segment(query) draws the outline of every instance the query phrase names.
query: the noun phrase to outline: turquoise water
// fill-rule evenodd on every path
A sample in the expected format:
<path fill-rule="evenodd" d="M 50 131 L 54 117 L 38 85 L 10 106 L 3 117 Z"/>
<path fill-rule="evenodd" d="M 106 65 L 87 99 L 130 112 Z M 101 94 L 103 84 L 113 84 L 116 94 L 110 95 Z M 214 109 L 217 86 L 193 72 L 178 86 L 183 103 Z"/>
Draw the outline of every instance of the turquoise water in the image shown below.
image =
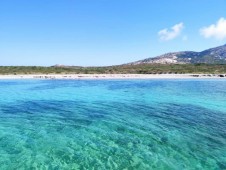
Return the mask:
<path fill-rule="evenodd" d="M 139 170 L 162 169 L 204 169 L 211 170 L 226 169 L 226 80 L 220 80 L 0 80 L 0 169 L 117 169 Z"/>

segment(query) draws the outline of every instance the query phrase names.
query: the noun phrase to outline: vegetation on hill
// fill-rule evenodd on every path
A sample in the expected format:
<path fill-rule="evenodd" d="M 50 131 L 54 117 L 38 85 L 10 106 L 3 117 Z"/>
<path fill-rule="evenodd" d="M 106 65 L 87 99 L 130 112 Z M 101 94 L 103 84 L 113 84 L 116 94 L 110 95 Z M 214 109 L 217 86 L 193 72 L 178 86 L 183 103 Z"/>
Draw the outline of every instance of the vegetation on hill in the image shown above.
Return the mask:
<path fill-rule="evenodd" d="M 210 74 L 217 74 L 226 73 L 226 65 L 216 64 L 141 64 L 137 65 L 121 65 L 117 66 L 99 67 L 51 67 L 29 66 L 0 66 L 0 75 L 15 74 L 69 74 L 177 74 L 194 73 L 199 74 L 197 73 Z"/>

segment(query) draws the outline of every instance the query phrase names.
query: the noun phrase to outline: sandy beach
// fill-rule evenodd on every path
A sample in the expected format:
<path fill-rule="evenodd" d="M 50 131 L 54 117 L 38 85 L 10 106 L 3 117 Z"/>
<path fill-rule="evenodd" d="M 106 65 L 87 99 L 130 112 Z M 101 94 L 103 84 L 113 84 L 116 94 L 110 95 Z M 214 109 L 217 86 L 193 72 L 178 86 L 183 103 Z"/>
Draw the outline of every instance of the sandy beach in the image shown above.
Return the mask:
<path fill-rule="evenodd" d="M 218 78 L 222 79 L 226 79 L 226 74 L 51 74 L 45 75 L 39 74 L 41 75 L 36 74 L 34 75 L 0 75 L 0 79 L 183 79 L 198 78 L 207 79 L 214 78 L 214 79 Z"/>

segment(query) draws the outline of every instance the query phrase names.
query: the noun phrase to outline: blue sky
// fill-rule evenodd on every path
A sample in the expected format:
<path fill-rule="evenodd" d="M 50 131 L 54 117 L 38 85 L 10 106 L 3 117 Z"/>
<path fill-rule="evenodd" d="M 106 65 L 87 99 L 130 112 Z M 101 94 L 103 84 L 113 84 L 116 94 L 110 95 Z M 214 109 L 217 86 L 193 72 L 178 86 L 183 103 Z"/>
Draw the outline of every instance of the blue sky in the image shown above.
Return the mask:
<path fill-rule="evenodd" d="M 220 0 L 160 0 L 156 1 L 148 0 L 46 0 L 38 0 L 34 1 L 28 0 L 6 0 L 0 2 L 0 65 L 40 65 L 47 66 L 56 64 L 75 65 L 87 66 L 120 64 L 156 56 L 168 52 L 188 50 L 200 51 L 212 47 L 225 44 L 226 40 L 225 26 L 226 22 L 226 0 Z"/>

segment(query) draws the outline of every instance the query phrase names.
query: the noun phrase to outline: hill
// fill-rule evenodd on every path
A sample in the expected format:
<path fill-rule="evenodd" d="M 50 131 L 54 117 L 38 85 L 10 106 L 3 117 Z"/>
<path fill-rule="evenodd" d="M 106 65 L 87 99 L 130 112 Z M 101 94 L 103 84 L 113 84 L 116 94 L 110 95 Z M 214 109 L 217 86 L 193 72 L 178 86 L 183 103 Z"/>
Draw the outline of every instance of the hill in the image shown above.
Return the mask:
<path fill-rule="evenodd" d="M 209 49 L 199 52 L 190 51 L 174 52 L 161 55 L 153 58 L 149 58 L 141 60 L 134 62 L 126 64 L 129 65 L 148 64 L 196 64 L 200 63 L 211 64 L 226 64 L 226 43 L 225 45 Z"/>
<path fill-rule="evenodd" d="M 195 52 L 189 51 L 169 53 L 153 58 L 149 58 L 127 64 L 124 64 L 115 66 L 95 67 L 68 66 L 64 65 L 55 65 L 50 67 L 30 66 L 0 66 L 0 75 L 15 74 L 13 75 L 20 74 L 177 74 L 192 73 L 215 74 L 226 74 L 226 45 L 225 45 L 205 50 L 201 52 Z"/>

